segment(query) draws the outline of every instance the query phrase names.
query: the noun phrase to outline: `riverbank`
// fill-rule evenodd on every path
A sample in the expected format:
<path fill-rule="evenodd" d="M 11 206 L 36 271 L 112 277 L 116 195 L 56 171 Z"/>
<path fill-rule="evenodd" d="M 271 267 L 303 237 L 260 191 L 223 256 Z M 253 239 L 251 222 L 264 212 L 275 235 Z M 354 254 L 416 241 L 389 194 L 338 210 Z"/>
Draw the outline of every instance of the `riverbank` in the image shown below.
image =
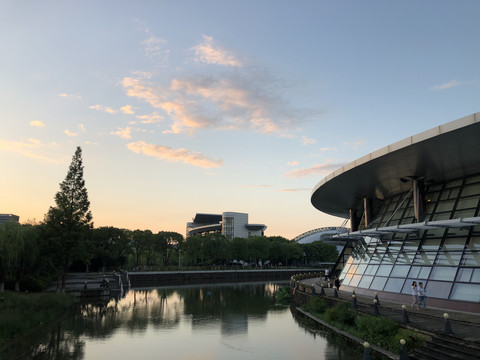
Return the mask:
<path fill-rule="evenodd" d="M 6 291 L 0 295 L 0 350 L 12 342 L 60 317 L 64 313 L 74 304 L 75 300 L 73 296 L 65 294 L 47 293 L 22 293 Z"/>

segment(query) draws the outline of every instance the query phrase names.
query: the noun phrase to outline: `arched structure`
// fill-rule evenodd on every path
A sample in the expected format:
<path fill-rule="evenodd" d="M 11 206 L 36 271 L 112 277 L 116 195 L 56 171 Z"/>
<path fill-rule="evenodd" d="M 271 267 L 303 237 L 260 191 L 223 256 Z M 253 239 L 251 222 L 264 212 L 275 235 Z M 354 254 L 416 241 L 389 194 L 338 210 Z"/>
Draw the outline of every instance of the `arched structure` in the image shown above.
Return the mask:
<path fill-rule="evenodd" d="M 385 298 L 409 300 L 410 286 L 413 280 L 426 284 L 428 298 L 431 305 L 480 312 L 480 112 L 410 137 L 367 155 L 337 170 L 319 182 L 312 192 L 311 202 L 314 207 L 323 212 L 350 220 L 350 232 L 338 235 L 338 239 L 347 239 L 346 251 L 351 253 L 344 267 L 339 264 L 334 270 L 341 277 L 343 289 L 369 294 L 380 291 Z"/>

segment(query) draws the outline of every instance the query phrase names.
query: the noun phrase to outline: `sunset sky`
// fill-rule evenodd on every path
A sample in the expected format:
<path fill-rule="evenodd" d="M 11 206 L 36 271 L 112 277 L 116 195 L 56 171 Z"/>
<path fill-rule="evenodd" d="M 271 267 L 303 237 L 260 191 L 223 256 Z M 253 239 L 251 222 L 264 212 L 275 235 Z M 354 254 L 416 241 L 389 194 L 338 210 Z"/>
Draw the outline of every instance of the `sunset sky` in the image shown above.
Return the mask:
<path fill-rule="evenodd" d="M 265 223 L 267 236 L 281 235 L 289 239 L 317 227 L 342 225 L 343 220 L 320 213 L 310 203 L 311 190 L 321 179 L 339 167 L 373 151 L 414 134 L 480 111 L 480 0 L 445 1 L 331 1 L 233 0 L 151 1 L 0 1 L 0 213 L 19 214 L 21 222 L 42 221 L 67 173 L 76 146 L 82 146 L 85 178 L 95 226 L 174 231 L 185 235 L 185 225 L 198 213 L 247 212 L 251 223 Z"/>

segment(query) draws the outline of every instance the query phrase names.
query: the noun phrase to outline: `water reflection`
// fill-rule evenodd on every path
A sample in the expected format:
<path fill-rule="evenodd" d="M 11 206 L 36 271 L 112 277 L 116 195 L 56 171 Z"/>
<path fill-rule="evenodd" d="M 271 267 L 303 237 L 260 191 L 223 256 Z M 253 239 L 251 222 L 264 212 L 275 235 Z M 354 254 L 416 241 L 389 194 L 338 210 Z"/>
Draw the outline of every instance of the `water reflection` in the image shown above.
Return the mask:
<path fill-rule="evenodd" d="M 251 284 L 221 284 L 173 288 L 161 288 L 129 291 L 123 298 L 79 304 L 75 311 L 63 321 L 37 337 L 25 340 L 7 353 L 0 354 L 0 358 L 13 359 L 55 360 L 132 359 L 155 359 L 167 356 L 172 359 L 254 359 L 265 358 L 288 359 L 294 358 L 335 360 L 353 357 L 332 342 L 328 343 L 323 333 L 311 326 L 294 319 L 289 309 L 275 306 L 274 293 L 281 283 L 256 283 Z"/>

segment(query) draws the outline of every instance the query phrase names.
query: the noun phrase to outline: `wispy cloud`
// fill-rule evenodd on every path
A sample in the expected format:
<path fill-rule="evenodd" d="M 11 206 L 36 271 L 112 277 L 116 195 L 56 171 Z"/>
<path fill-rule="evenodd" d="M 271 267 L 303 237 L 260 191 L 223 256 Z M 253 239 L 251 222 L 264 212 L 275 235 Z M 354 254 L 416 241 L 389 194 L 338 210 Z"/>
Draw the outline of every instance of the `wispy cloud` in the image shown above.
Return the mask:
<path fill-rule="evenodd" d="M 290 166 L 294 166 L 298 165 L 298 161 L 293 161 L 291 162 L 287 162 L 287 165 Z"/>
<path fill-rule="evenodd" d="M 37 159 L 53 163 L 57 163 L 59 160 L 40 154 L 46 151 L 51 151 L 57 149 L 57 144 L 53 143 L 47 144 L 42 144 L 40 140 L 36 139 L 32 139 L 16 141 L 12 141 L 4 140 L 0 139 L 0 151 L 7 151 L 19 154 L 26 157 Z"/>
<path fill-rule="evenodd" d="M 85 126 L 82 124 L 78 124 L 77 127 L 77 132 L 74 132 L 67 129 L 63 132 L 69 137 L 74 137 L 78 135 L 80 131 L 81 132 L 84 132 L 85 130 Z"/>
<path fill-rule="evenodd" d="M 141 153 L 145 155 L 155 157 L 159 159 L 175 162 L 181 162 L 204 168 L 214 168 L 223 166 L 223 161 L 218 159 L 211 159 L 201 153 L 185 149 L 174 149 L 170 147 L 159 145 L 149 144 L 143 141 L 138 141 L 127 144 L 128 149 L 136 153 Z"/>
<path fill-rule="evenodd" d="M 225 49 L 218 46 L 214 46 L 212 37 L 204 35 L 203 38 L 203 42 L 199 44 L 194 47 L 196 57 L 195 61 L 204 63 L 209 64 L 214 64 L 226 66 L 230 66 L 237 67 L 242 65 L 241 62 L 232 55 Z"/>
<path fill-rule="evenodd" d="M 360 139 L 362 140 L 359 140 L 351 142 L 343 142 L 343 145 L 357 149 L 366 144 L 366 140 Z"/>
<path fill-rule="evenodd" d="M 34 120 L 36 121 L 32 121 L 28 124 L 30 124 L 30 126 L 39 127 L 45 127 L 45 125 L 42 121 Z"/>
<path fill-rule="evenodd" d="M 241 185 L 238 187 L 247 188 L 267 188 L 272 186 L 270 185 Z"/>
<path fill-rule="evenodd" d="M 126 105 L 120 108 L 120 112 L 127 114 L 134 114 L 134 113 L 133 109 L 131 105 Z"/>
<path fill-rule="evenodd" d="M 448 82 L 443 84 L 433 86 L 429 89 L 432 90 L 436 91 L 439 90 L 443 90 L 455 87 L 462 85 L 462 83 L 456 80 L 452 80 Z"/>
<path fill-rule="evenodd" d="M 301 192 L 310 191 L 313 189 L 309 188 L 300 188 L 296 189 L 282 189 L 276 190 L 279 192 Z"/>
<path fill-rule="evenodd" d="M 65 98 L 72 98 L 81 99 L 82 97 L 80 95 L 72 94 L 63 93 L 59 93 L 58 96 Z"/>
<path fill-rule="evenodd" d="M 169 50 L 164 50 L 163 47 L 167 40 L 153 36 L 150 36 L 150 37 L 142 42 L 142 45 L 144 45 L 145 51 L 145 55 L 148 57 L 153 57 L 157 58 L 160 57 L 164 57 L 169 54 Z"/>
<path fill-rule="evenodd" d="M 294 178 L 304 177 L 321 174 L 327 175 L 333 171 L 344 165 L 342 164 L 333 164 L 327 163 L 329 164 L 318 164 L 313 166 L 309 168 L 301 169 L 294 170 L 283 175 L 290 177 L 296 177 Z"/>
<path fill-rule="evenodd" d="M 115 135 L 125 139 L 131 139 L 131 133 L 132 129 L 128 126 L 124 128 L 119 128 L 117 129 L 119 130 L 110 132 L 111 135 Z"/>
<path fill-rule="evenodd" d="M 141 123 L 148 124 L 156 123 L 160 122 L 164 120 L 164 117 L 163 117 L 156 113 L 151 113 L 153 114 L 145 115 L 137 115 L 136 117 L 141 120 Z"/>
<path fill-rule="evenodd" d="M 106 106 L 98 104 L 90 106 L 89 107 L 89 108 L 95 110 L 112 114 L 117 113 L 118 111 L 113 109 L 113 108 Z"/>
<path fill-rule="evenodd" d="M 302 136 L 301 139 L 302 145 L 306 145 L 315 144 L 317 141 L 314 139 L 309 138 L 305 136 Z"/>
<path fill-rule="evenodd" d="M 288 108 L 288 102 L 280 96 L 275 96 L 279 88 L 267 83 L 262 84 L 260 77 L 255 81 L 240 77 L 223 75 L 217 76 L 212 75 L 186 78 L 174 78 L 168 86 L 162 86 L 147 79 L 132 77 L 123 78 L 122 84 L 128 95 L 147 102 L 154 108 L 162 109 L 171 121 L 169 133 L 192 133 L 199 129 L 205 128 L 222 129 L 244 129 L 266 134 L 281 133 L 291 130 L 294 124 L 303 120 L 304 116 L 301 111 L 296 111 Z"/>

